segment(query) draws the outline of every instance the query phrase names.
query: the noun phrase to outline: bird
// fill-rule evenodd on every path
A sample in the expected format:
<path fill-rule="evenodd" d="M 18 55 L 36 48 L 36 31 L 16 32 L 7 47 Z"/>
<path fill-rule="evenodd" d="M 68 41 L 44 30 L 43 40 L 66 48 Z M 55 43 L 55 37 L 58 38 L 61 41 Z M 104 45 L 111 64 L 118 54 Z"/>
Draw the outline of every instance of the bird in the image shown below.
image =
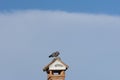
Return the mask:
<path fill-rule="evenodd" d="M 61 54 L 57 51 L 55 52 L 53 52 L 50 56 L 49 54 L 49 58 L 54 57 L 58 57 L 59 54 Z"/>

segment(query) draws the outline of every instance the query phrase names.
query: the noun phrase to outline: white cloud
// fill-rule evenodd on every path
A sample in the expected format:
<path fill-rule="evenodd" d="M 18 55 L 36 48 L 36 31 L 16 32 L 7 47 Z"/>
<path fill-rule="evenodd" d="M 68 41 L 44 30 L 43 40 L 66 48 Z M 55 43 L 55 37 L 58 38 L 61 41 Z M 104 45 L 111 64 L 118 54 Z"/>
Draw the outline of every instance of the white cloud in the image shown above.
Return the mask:
<path fill-rule="evenodd" d="M 101 79 L 105 77 L 106 80 L 109 79 L 109 76 L 115 77 L 117 80 L 120 76 L 115 74 L 120 72 L 119 68 L 120 66 L 119 61 L 120 61 L 119 57 L 120 49 L 120 40 L 119 36 L 120 32 L 120 16 L 116 16 L 100 14 L 75 13 L 71 13 L 62 11 L 50 11 L 32 10 L 29 10 L 25 11 L 16 11 L 10 12 L 0 13 L 0 65 L 0 80 L 22 80 L 26 79 L 30 80 L 41 79 L 46 79 L 45 75 L 43 76 L 42 68 L 48 61 L 47 57 L 49 53 L 50 53 L 57 50 L 64 54 L 60 55 L 70 67 L 70 70 L 67 77 L 72 79 L 82 79 L 87 80 L 88 78 L 91 80 L 97 80 L 100 74 Z M 79 60 L 79 64 L 75 62 Z M 39 71 L 41 68 L 40 74 L 39 76 Z M 79 74 L 77 75 L 72 75 L 74 74 Z M 109 74 L 110 75 L 105 75 L 105 74 Z"/>
<path fill-rule="evenodd" d="M 119 21 L 120 23 L 120 16 L 114 16 L 97 14 L 93 14 L 77 13 L 70 13 L 62 11 L 49 11 L 33 10 L 29 10 L 27 11 L 15 11 L 8 13 L 10 12 L 2 13 L 0 15 L 0 26 L 6 27 L 10 26 L 9 27 L 37 27 L 37 26 L 42 27 L 107 27 L 118 26 L 120 25 Z"/>

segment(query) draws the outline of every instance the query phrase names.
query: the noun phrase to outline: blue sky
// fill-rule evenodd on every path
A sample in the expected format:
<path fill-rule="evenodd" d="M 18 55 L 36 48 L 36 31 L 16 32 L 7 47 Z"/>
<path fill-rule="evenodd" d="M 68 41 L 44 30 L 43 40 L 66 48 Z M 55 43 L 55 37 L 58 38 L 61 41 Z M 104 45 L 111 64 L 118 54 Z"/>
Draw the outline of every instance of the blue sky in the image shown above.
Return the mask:
<path fill-rule="evenodd" d="M 42 71 L 43 67 L 51 61 L 48 57 L 51 53 L 55 51 L 59 51 L 61 59 L 70 66 L 66 73 L 66 80 L 72 80 L 76 79 L 87 80 L 120 80 L 120 36 L 120 11 L 119 6 L 120 8 L 119 1 L 115 0 L 98 1 L 92 0 L 93 1 L 81 0 L 67 1 L 59 0 L 61 1 L 54 0 L 50 1 L 36 0 L 27 1 L 29 0 L 20 1 L 16 0 L 0 0 L 0 80 L 46 80 L 47 76 L 45 72 Z"/>
<path fill-rule="evenodd" d="M 19 10 L 34 9 L 50 10 L 60 10 L 72 12 L 76 12 L 95 13 L 110 14 L 119 15 L 120 13 L 120 7 L 119 9 L 120 5 L 119 6 L 120 1 L 118 0 L 64 0 L 66 1 L 62 0 L 33 0 L 35 1 L 31 0 L 1 0 L 0 3 L 0 11 L 4 11 L 8 10 L 6 11 L 13 10 Z"/>

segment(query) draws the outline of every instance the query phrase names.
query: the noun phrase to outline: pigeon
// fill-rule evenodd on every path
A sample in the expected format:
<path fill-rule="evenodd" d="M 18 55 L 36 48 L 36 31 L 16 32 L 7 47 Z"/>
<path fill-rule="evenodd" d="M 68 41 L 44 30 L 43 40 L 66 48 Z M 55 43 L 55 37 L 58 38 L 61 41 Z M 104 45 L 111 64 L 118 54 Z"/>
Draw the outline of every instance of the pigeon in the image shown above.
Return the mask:
<path fill-rule="evenodd" d="M 55 52 L 53 52 L 50 56 L 49 54 L 49 58 L 54 57 L 58 57 L 59 54 L 61 54 L 57 51 Z"/>

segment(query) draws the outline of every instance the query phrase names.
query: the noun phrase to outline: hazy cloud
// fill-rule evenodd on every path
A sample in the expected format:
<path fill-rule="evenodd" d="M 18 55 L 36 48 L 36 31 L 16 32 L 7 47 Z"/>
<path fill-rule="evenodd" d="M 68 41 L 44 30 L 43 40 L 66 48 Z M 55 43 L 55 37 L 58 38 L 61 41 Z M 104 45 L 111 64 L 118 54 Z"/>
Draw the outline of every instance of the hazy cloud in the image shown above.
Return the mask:
<path fill-rule="evenodd" d="M 67 80 L 71 79 L 71 80 L 75 79 L 94 80 L 102 80 L 106 79 L 113 80 L 119 80 L 120 68 L 119 70 L 120 65 L 119 60 L 120 62 L 119 56 L 120 58 L 120 36 L 119 38 L 120 30 L 120 16 L 115 16 L 102 14 L 98 14 L 76 13 L 72 13 L 61 11 L 52 11 L 32 10 L 29 10 L 25 11 L 16 11 L 0 13 L 0 79 L 3 80 L 37 80 L 43 80 L 47 78 L 45 73 L 42 72 L 42 68 L 51 60 L 47 56 L 52 52 L 57 50 L 61 52 L 61 56 L 64 61 L 65 62 L 71 67 L 68 71 Z"/>

